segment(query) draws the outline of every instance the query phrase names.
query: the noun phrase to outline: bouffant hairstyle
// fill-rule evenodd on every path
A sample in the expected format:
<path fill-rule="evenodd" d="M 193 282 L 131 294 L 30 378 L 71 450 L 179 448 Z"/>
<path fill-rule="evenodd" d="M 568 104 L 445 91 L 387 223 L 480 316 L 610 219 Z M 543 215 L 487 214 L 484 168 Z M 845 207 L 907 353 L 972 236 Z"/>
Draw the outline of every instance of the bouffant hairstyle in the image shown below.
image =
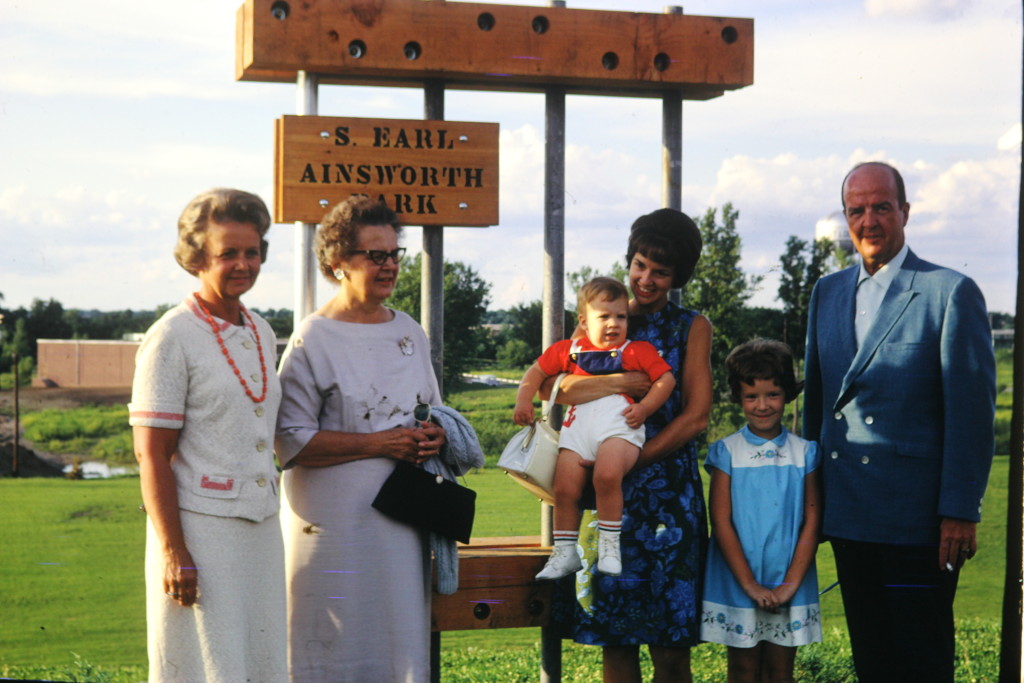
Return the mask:
<path fill-rule="evenodd" d="M 362 227 L 372 225 L 389 225 L 394 229 L 397 237 L 401 237 L 402 231 L 401 224 L 396 213 L 384 204 L 363 196 L 353 196 L 336 205 L 324 216 L 315 238 L 315 251 L 321 272 L 328 281 L 335 283 L 339 282 L 333 272 L 339 262 L 346 259 L 352 252 L 358 248 L 359 232 Z"/>
<path fill-rule="evenodd" d="M 261 263 L 267 260 L 268 244 L 264 237 L 270 226 L 271 221 L 269 211 L 261 198 L 254 194 L 240 190 L 227 188 L 213 188 L 196 196 L 185 207 L 178 220 L 178 238 L 174 251 L 175 258 L 179 265 L 192 275 L 197 275 L 205 266 L 208 260 L 205 251 L 206 232 L 210 222 L 219 223 L 229 221 L 253 225 L 260 237 Z"/>
<path fill-rule="evenodd" d="M 622 282 L 610 277 L 596 277 L 581 286 L 577 294 L 577 311 L 580 316 L 585 314 L 589 303 L 596 300 L 615 301 L 621 298 L 628 300 L 629 295 L 626 287 Z"/>
<path fill-rule="evenodd" d="M 741 383 L 752 385 L 757 379 L 774 381 L 784 392 L 787 403 L 793 400 L 803 388 L 804 382 L 795 380 L 794 365 L 792 349 L 783 342 L 769 339 L 757 338 L 740 345 L 733 349 L 725 361 L 732 401 L 739 403 L 741 399 Z"/>
<path fill-rule="evenodd" d="M 673 272 L 673 288 L 681 288 L 690 280 L 700 256 L 703 246 L 700 230 L 689 216 L 675 209 L 663 208 L 637 218 L 631 228 L 626 259 L 626 268 L 630 266 L 635 255 L 639 253 L 652 260 L 671 267 Z"/>

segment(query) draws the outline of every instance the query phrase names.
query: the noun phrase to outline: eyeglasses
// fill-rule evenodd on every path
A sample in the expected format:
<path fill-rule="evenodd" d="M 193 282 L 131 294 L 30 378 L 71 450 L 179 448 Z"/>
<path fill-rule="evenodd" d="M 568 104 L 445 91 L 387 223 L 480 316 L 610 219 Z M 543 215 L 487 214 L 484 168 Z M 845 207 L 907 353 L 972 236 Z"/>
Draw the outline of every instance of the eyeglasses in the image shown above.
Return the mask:
<path fill-rule="evenodd" d="M 390 252 L 379 250 L 353 250 L 349 254 L 365 254 L 376 266 L 384 265 L 389 257 L 397 266 L 406 252 L 406 248 L 398 248 Z"/>

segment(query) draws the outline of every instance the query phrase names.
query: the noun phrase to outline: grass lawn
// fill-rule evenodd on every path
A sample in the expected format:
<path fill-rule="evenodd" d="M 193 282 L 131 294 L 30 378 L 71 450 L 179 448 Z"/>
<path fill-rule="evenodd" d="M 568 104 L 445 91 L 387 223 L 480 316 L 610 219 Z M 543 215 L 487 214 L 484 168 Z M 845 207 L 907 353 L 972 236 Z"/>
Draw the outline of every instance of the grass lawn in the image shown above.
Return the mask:
<path fill-rule="evenodd" d="M 129 680 L 139 681 L 146 662 L 142 566 L 144 537 L 144 521 L 136 477 L 119 479 L 75 481 L 35 479 L 0 480 L 0 545 L 3 549 L 0 578 L 0 676 L 27 675 L 39 666 L 51 667 L 49 677 L 67 680 L 116 680 L 82 674 L 93 666 L 120 671 Z M 990 666 L 998 651 L 998 627 L 1003 575 L 1003 537 L 1008 459 L 997 457 L 985 502 L 986 522 L 981 525 L 980 553 L 963 574 L 957 600 L 957 617 L 971 619 L 961 625 L 961 642 L 967 649 L 960 666 Z M 444 633 L 442 645 L 445 680 L 532 680 L 539 665 L 537 628 Z M 479 493 L 475 536 L 537 535 L 540 503 L 499 471 L 488 469 L 467 476 L 467 483 Z M 849 658 L 838 588 L 822 596 L 827 643 L 802 649 L 801 658 L 820 681 L 844 680 L 840 671 Z M 565 680 L 586 680 L 600 669 L 596 649 L 564 644 Z M 694 669 L 714 681 L 724 656 L 715 646 L 703 646 L 694 651 Z M 835 580 L 830 551 L 823 545 L 817 557 L 822 588 Z M 512 674 L 519 670 L 531 672 L 525 679 Z M 840 667 L 829 674 L 821 667 Z M 481 677 L 480 670 L 497 673 Z M 511 678 L 497 674 L 507 670 Z"/>

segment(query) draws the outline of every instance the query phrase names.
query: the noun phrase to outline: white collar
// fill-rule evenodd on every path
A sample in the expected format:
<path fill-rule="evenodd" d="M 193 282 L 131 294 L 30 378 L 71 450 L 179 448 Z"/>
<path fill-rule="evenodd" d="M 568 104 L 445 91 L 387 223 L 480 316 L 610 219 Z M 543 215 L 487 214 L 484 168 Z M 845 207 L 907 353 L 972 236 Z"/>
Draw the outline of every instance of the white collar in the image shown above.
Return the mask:
<path fill-rule="evenodd" d="M 889 286 L 898 274 L 904 262 L 909 251 L 909 247 L 905 242 L 900 250 L 889 262 L 885 264 L 873 275 L 868 274 L 862 260 L 860 266 L 858 281 L 858 285 L 866 279 L 870 278 L 884 290 L 887 290 Z"/>

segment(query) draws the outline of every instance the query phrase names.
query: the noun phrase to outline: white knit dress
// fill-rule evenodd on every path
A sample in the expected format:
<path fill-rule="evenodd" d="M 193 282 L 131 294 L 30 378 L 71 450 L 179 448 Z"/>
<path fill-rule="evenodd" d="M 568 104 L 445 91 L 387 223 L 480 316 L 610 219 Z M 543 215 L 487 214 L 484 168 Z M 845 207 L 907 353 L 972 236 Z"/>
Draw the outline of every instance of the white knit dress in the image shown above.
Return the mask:
<path fill-rule="evenodd" d="M 376 457 L 329 467 L 284 466 L 282 521 L 285 539 L 288 594 L 289 661 L 292 680 L 298 683 L 419 683 L 429 679 L 430 590 L 430 556 L 426 534 L 375 511 L 370 505 L 396 461 Z M 415 424 L 411 412 L 419 400 L 437 406 L 441 399 L 430 361 L 429 345 L 421 328 L 407 315 L 397 311 L 393 320 L 380 324 L 346 323 L 314 315 L 302 322 L 284 355 L 281 368 L 283 396 L 276 445 L 279 460 L 285 465 L 321 429 L 366 433 Z"/>
<path fill-rule="evenodd" d="M 131 425 L 179 430 L 178 449 L 171 464 L 178 490 L 179 510 L 186 544 L 198 571 L 198 599 L 193 607 L 181 607 L 163 592 L 164 566 L 160 544 L 152 523 L 147 524 L 146 571 L 149 683 L 218 682 L 222 683 L 286 681 L 285 614 L 283 547 L 280 533 L 278 484 L 272 450 L 273 430 L 281 391 L 274 371 L 275 337 L 270 325 L 254 314 L 267 370 L 267 399 L 256 404 L 247 396 L 220 349 L 213 333 L 191 298 L 162 317 L 147 333 L 137 355 L 130 416 Z M 254 331 L 219 321 L 222 339 L 254 395 L 262 394 L 262 376 Z"/>

